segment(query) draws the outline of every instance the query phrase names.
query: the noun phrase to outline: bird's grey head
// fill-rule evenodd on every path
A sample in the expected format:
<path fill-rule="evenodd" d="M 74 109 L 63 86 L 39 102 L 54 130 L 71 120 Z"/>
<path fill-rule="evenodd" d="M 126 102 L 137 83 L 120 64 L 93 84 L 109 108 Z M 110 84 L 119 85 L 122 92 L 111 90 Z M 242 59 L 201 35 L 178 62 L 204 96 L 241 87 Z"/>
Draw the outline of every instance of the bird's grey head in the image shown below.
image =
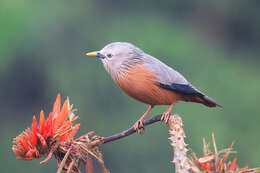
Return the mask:
<path fill-rule="evenodd" d="M 102 49 L 100 51 L 88 53 L 87 55 L 90 56 L 97 56 L 103 62 L 104 66 L 106 69 L 112 76 L 115 75 L 117 76 L 123 73 L 129 68 L 130 68 L 135 65 L 142 62 L 142 58 L 144 53 L 143 51 L 132 44 L 131 43 L 123 42 L 114 42 L 107 45 Z"/>

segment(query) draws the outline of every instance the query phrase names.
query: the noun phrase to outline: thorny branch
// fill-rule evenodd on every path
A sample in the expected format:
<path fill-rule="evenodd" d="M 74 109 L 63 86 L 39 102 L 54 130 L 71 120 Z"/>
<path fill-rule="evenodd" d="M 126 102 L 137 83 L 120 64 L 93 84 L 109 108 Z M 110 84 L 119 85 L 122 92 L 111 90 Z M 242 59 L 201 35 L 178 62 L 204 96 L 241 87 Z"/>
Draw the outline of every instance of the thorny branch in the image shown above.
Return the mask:
<path fill-rule="evenodd" d="M 172 115 L 174 116 L 170 116 L 169 121 L 170 130 L 169 131 L 170 136 L 169 139 L 171 142 L 171 146 L 172 146 L 174 150 L 174 154 L 172 163 L 175 164 L 175 172 L 178 173 L 188 173 L 192 166 L 190 163 L 190 161 L 186 154 L 188 150 L 186 147 L 187 145 L 184 141 L 185 136 L 186 138 L 184 131 L 182 127 L 183 125 L 181 117 L 178 115 Z"/>

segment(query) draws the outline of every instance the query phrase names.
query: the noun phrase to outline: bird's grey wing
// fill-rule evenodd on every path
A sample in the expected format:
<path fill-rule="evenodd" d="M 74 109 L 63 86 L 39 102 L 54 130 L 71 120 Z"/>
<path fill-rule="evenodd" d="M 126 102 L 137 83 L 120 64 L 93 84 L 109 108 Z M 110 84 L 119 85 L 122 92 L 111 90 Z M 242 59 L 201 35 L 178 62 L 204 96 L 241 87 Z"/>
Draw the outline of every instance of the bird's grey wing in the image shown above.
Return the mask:
<path fill-rule="evenodd" d="M 145 67 L 152 71 L 156 74 L 157 81 L 156 81 L 159 86 L 163 88 L 172 90 L 180 93 L 187 94 L 197 94 L 201 92 L 198 90 L 189 83 L 185 78 L 185 77 L 175 70 L 162 62 L 159 60 L 149 55 L 146 55 L 145 61 L 143 65 Z"/>
<path fill-rule="evenodd" d="M 171 85 L 173 83 L 178 84 L 189 85 L 189 83 L 185 78 L 184 76 L 183 76 L 178 72 L 164 63 L 157 59 L 147 54 L 144 57 L 144 62 L 143 66 L 151 70 L 156 73 L 157 78 L 158 82 L 165 84 Z"/>

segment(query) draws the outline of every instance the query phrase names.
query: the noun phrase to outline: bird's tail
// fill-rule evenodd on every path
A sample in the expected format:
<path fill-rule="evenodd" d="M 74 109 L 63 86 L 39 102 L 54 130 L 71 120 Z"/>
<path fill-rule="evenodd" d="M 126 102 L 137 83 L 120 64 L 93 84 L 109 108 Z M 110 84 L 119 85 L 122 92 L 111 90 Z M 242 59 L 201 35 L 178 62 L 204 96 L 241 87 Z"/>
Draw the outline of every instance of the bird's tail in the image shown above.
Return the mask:
<path fill-rule="evenodd" d="M 219 104 L 213 99 L 201 93 L 198 95 L 187 95 L 183 97 L 183 101 L 191 102 L 195 102 L 203 104 L 208 107 L 221 107 L 221 108 L 223 107 Z"/>
<path fill-rule="evenodd" d="M 224 108 L 213 99 L 205 95 L 199 98 L 203 99 L 202 100 L 202 102 L 199 102 L 209 107 L 219 107 Z"/>

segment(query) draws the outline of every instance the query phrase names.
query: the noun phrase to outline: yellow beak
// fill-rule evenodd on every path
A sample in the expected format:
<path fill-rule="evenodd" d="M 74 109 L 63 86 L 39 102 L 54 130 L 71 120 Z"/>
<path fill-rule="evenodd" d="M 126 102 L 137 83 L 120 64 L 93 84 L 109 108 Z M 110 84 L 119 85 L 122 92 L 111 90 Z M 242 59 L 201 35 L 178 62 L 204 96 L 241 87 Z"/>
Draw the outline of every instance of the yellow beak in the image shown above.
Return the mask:
<path fill-rule="evenodd" d="M 85 55 L 89 56 L 97 56 L 98 52 L 96 51 L 92 52 L 90 52 Z"/>
<path fill-rule="evenodd" d="M 94 56 L 100 58 L 98 59 L 103 59 L 106 57 L 97 51 L 94 52 L 92 52 L 85 54 L 88 56 Z"/>

